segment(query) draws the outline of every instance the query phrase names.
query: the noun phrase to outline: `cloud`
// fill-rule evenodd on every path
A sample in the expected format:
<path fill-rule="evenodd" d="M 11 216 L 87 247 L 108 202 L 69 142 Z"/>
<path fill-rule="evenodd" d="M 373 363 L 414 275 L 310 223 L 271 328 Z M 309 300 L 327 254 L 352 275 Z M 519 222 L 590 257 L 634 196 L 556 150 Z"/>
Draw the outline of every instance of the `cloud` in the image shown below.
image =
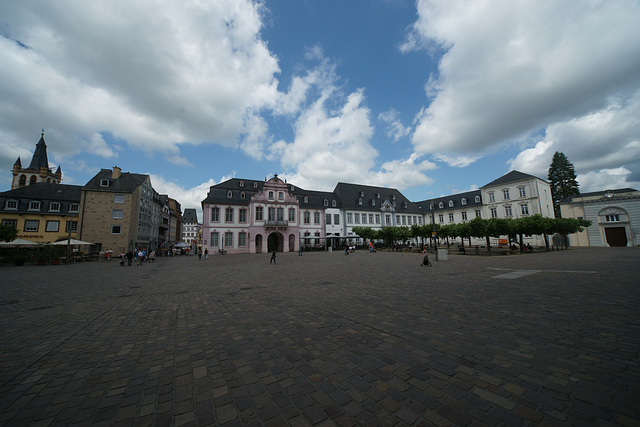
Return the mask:
<path fill-rule="evenodd" d="M 96 133 L 107 131 L 131 146 L 145 151 L 164 153 L 181 165 L 187 163 L 177 155 L 181 143 L 215 143 L 253 151 L 262 134 L 257 116 L 261 109 L 271 107 L 277 97 L 277 61 L 260 38 L 262 5 L 248 0 L 190 1 L 181 2 L 153 0 L 101 2 L 77 2 L 61 0 L 55 2 L 35 1 L 25 5 L 5 1 L 0 10 L 6 25 L 0 44 L 0 125 L 16 135 L 15 140 L 31 141 L 34 120 L 40 126 L 55 126 L 65 142 L 59 150 L 67 154 L 98 149 L 98 156 L 111 157 L 114 153 L 104 142 L 94 147 Z"/>
<path fill-rule="evenodd" d="M 378 114 L 378 119 L 386 124 L 387 130 L 386 135 L 391 138 L 396 142 L 403 138 L 407 136 L 411 133 L 411 128 L 404 126 L 398 117 L 398 112 L 392 108 L 391 110 Z"/>
<path fill-rule="evenodd" d="M 601 191 L 609 189 L 616 189 L 629 188 L 640 189 L 640 180 L 632 181 L 629 179 L 631 175 L 631 171 L 623 167 L 612 169 L 604 169 L 596 171 L 591 171 L 584 174 L 577 174 L 577 180 L 580 186 L 579 188 L 581 193 L 584 193 L 596 191 Z"/>
<path fill-rule="evenodd" d="M 433 102 L 416 115 L 416 127 L 412 139 L 416 152 L 423 155 L 437 153 L 443 162 L 459 162 L 457 154 L 463 153 L 471 160 L 474 155 L 478 158 L 507 144 L 523 139 L 552 123 L 564 123 L 606 108 L 612 96 L 627 98 L 635 91 L 640 83 L 640 32 L 635 30 L 640 19 L 640 3 L 631 0 L 580 2 L 537 1 L 533 2 L 487 1 L 481 2 L 421 0 L 417 2 L 418 18 L 401 49 L 406 52 L 415 49 L 444 52 L 439 63 L 438 76 L 429 76 L 428 90 Z M 549 128 L 546 135 L 555 142 L 554 129 Z"/>
<path fill-rule="evenodd" d="M 182 211 L 187 208 L 195 208 L 197 213 L 199 222 L 203 219 L 201 202 L 207 197 L 210 187 L 217 183 L 212 179 L 191 188 L 185 188 L 176 182 L 170 181 L 159 175 L 148 173 L 153 187 L 159 194 L 165 194 L 178 201 L 181 205 Z M 223 178 L 223 181 L 229 178 Z"/>

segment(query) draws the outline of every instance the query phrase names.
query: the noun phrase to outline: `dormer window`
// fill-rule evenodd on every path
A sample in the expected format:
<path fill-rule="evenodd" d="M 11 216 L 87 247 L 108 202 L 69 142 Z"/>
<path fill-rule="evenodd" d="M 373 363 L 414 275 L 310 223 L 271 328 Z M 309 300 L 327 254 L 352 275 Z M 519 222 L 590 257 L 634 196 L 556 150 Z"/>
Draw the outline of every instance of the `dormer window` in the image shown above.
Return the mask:
<path fill-rule="evenodd" d="M 443 202 L 439 202 L 439 205 L 438 205 L 440 209 L 443 209 L 444 208 L 444 204 Z"/>
<path fill-rule="evenodd" d="M 254 182 L 253 184 L 253 188 L 256 189 L 258 188 L 258 186 L 257 182 Z"/>
<path fill-rule="evenodd" d="M 395 194 L 393 195 L 392 196 L 392 200 L 395 200 L 396 198 Z"/>
<path fill-rule="evenodd" d="M 304 203 L 308 203 L 308 196 L 305 195 L 303 199 L 303 201 Z"/>
<path fill-rule="evenodd" d="M 329 203 L 328 204 L 328 199 L 324 199 L 323 205 L 327 207 L 328 207 Z"/>
<path fill-rule="evenodd" d="M 243 199 L 247 198 L 246 197 L 246 195 L 244 191 L 243 190 L 240 194 L 240 198 Z"/>
<path fill-rule="evenodd" d="M 107 179 L 101 179 L 100 184 L 101 187 L 109 187 L 109 180 Z"/>
<path fill-rule="evenodd" d="M 58 202 L 51 202 L 50 204 L 49 211 L 52 212 L 60 212 L 60 203 Z"/>
<path fill-rule="evenodd" d="M 11 210 L 17 210 L 18 206 L 18 201 L 16 200 L 8 200 L 6 203 L 6 209 Z"/>
<path fill-rule="evenodd" d="M 362 198 L 359 198 L 358 203 L 360 205 L 362 205 Z"/>
<path fill-rule="evenodd" d="M 464 206 L 465 205 L 467 205 L 467 200 L 466 198 L 462 198 L 461 200 L 461 204 Z"/>
<path fill-rule="evenodd" d="M 480 203 L 481 201 L 481 197 L 479 196 L 475 196 L 475 203 Z"/>
<path fill-rule="evenodd" d="M 376 196 L 379 200 L 381 197 L 380 193 L 377 193 Z"/>
<path fill-rule="evenodd" d="M 233 196 L 232 190 L 228 190 L 227 194 L 227 198 L 232 198 Z"/>
<path fill-rule="evenodd" d="M 360 197 L 364 197 L 364 193 L 362 190 L 360 193 Z"/>
<path fill-rule="evenodd" d="M 407 201 L 403 202 L 403 208 L 407 208 L 408 207 L 408 203 L 406 202 Z"/>
<path fill-rule="evenodd" d="M 28 210 L 40 210 L 40 202 L 38 201 L 30 201 L 29 204 Z"/>
<path fill-rule="evenodd" d="M 375 206 L 376 204 L 376 203 L 375 199 L 372 199 L 371 202 L 372 206 Z"/>
<path fill-rule="evenodd" d="M 69 210 L 69 212 L 78 212 L 79 210 L 79 204 L 77 203 L 71 203 Z"/>
<path fill-rule="evenodd" d="M 245 185 L 244 181 L 241 180 L 239 184 L 239 185 L 241 188 L 245 186 Z"/>
<path fill-rule="evenodd" d="M 332 200 L 332 207 L 336 207 L 337 205 L 337 204 L 336 200 Z"/>
<path fill-rule="evenodd" d="M 454 207 L 454 203 L 451 199 L 448 204 L 449 206 L 450 207 Z"/>

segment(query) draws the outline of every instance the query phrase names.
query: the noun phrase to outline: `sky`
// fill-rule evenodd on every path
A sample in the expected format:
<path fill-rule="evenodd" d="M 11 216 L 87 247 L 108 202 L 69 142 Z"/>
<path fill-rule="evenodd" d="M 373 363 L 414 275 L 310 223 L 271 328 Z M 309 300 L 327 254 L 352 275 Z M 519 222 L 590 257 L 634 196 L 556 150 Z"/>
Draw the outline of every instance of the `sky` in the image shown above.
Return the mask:
<path fill-rule="evenodd" d="M 470 0 L 132 0 L 40 0 L 18 1 L 0 0 L 0 167 L 0 185 L 10 190 L 12 167 L 18 157 L 27 168 L 43 128 L 51 168 L 61 167 L 64 184 L 83 185 L 101 170 L 119 166 L 123 171 L 150 175 L 154 190 L 176 199 L 184 208 L 200 208 L 210 186 L 231 178 L 264 179 L 276 175 L 307 190 L 331 191 L 340 182 L 397 188 L 412 202 L 477 189 L 514 169 L 546 180 L 553 153 L 562 151 L 574 165 L 581 192 L 640 187 L 640 5 L 637 0 Z"/>

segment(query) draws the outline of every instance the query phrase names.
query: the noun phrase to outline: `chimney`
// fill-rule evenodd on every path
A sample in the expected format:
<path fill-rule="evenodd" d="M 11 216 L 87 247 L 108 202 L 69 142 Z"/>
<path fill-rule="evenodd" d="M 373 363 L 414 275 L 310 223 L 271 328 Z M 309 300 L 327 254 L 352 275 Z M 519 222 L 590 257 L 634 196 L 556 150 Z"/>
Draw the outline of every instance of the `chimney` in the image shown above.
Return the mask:
<path fill-rule="evenodd" d="M 121 168 L 114 166 L 113 168 L 112 175 L 112 179 L 117 179 L 120 177 L 121 173 Z"/>

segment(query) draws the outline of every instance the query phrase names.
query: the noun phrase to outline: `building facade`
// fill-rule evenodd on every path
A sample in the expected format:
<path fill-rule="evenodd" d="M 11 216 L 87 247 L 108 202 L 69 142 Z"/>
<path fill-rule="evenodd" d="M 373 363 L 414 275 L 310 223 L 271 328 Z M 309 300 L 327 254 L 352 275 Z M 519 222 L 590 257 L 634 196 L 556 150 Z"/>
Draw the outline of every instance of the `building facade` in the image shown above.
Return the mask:
<path fill-rule="evenodd" d="M 191 245 L 192 249 L 196 248 L 201 247 L 201 242 L 199 242 L 198 238 L 201 233 L 199 233 L 201 226 L 198 221 L 196 209 L 192 208 L 186 208 L 182 216 L 182 241 L 187 244 Z"/>
<path fill-rule="evenodd" d="M 76 234 L 80 209 L 81 186 L 68 185 L 49 183 L 37 183 L 16 188 L 12 190 L 0 193 L 0 219 L 2 224 L 15 227 L 18 231 L 18 238 L 41 243 L 50 243 L 69 238 L 76 238 Z"/>
<path fill-rule="evenodd" d="M 573 246 L 593 246 L 600 247 L 623 246 L 635 246 L 640 245 L 640 191 L 629 188 L 587 193 L 570 197 L 561 202 L 560 206 L 562 218 L 568 218 L 585 219 L 591 221 L 592 225 L 586 228 L 581 232 L 569 235 L 569 244 Z"/>
<path fill-rule="evenodd" d="M 62 175 L 60 165 L 54 173 L 49 167 L 47 149 L 44 138 L 44 129 L 37 144 L 31 162 L 27 168 L 23 168 L 20 157 L 14 162 L 12 173 L 13 175 L 11 189 L 22 187 L 38 183 L 50 183 L 59 184 L 62 179 Z"/>
<path fill-rule="evenodd" d="M 161 217 L 161 207 L 158 193 L 153 189 L 148 175 L 129 173 L 122 173 L 120 168 L 114 166 L 113 170 L 103 169 L 96 175 L 81 189 L 80 212 L 78 235 L 79 239 L 102 245 L 101 250 L 112 250 L 116 252 L 138 249 L 157 250 L 158 246 L 158 236 Z"/>

